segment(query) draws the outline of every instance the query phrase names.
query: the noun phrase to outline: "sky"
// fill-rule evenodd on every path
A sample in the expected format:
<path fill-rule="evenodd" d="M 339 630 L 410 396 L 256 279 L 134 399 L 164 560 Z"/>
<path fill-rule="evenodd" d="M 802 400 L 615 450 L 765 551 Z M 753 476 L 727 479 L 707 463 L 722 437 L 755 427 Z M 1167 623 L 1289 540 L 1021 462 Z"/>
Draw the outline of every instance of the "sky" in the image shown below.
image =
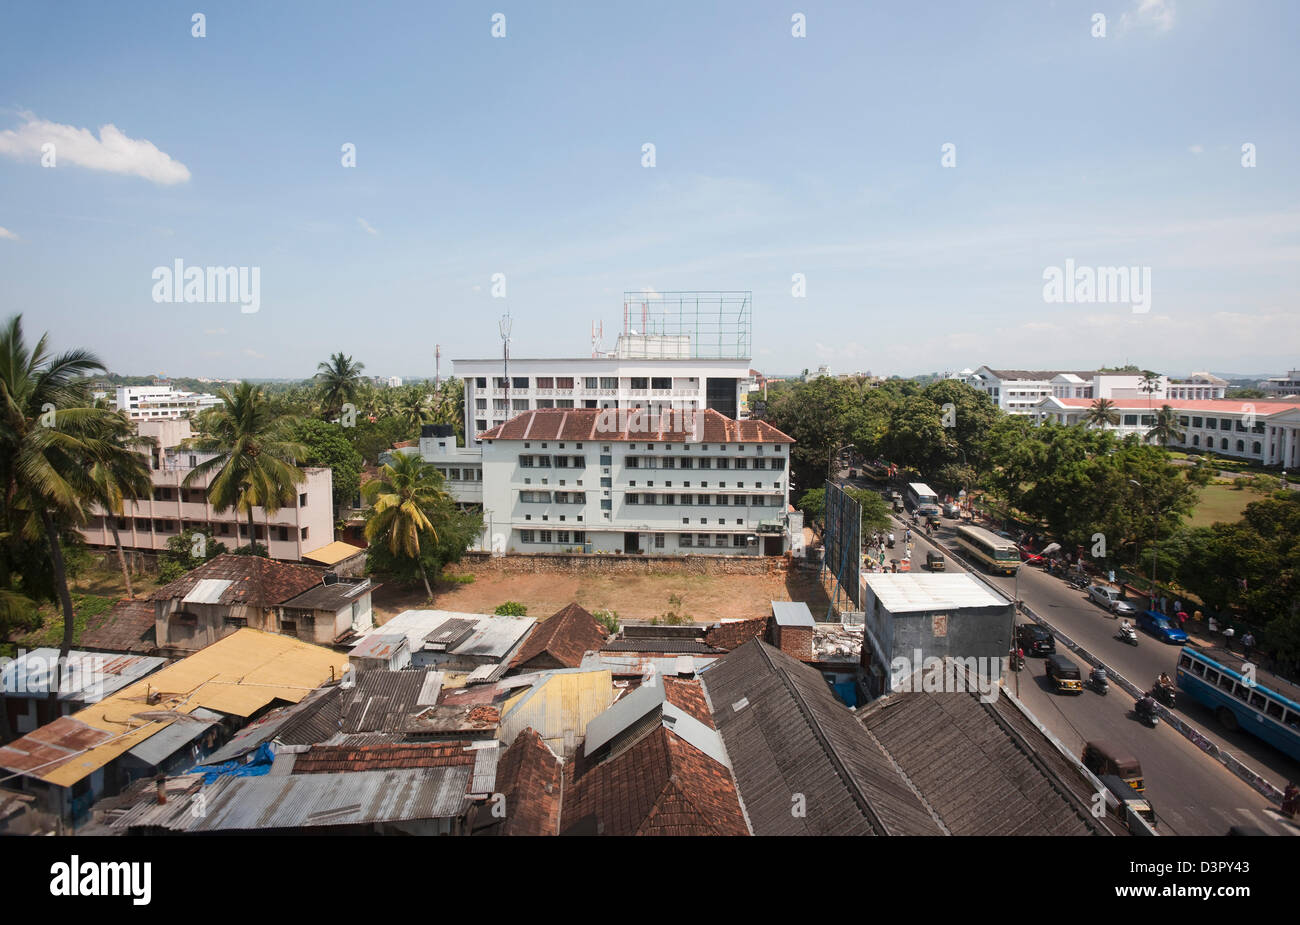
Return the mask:
<path fill-rule="evenodd" d="M 357 358 L 371 375 L 432 376 L 437 344 L 445 377 L 455 358 L 499 355 L 498 317 L 510 312 L 514 357 L 589 356 L 592 321 L 602 321 L 607 350 L 621 329 L 624 291 L 752 290 L 754 366 L 772 375 L 811 368 L 907 375 L 975 367 L 1079 369 L 1130 362 L 1176 375 L 1198 370 L 1272 375 L 1300 366 L 1300 138 L 1294 63 L 1300 6 L 1290 0 L 1029 0 L 1022 2 L 506 3 L 201 3 L 202 21 L 172 2 L 7 4 L 0 8 L 0 308 L 57 348 L 87 347 L 118 374 L 303 379 L 336 350 Z M 247 299 L 196 283 L 192 301 L 165 301 L 176 260 L 183 268 L 244 268 Z M 1130 290 L 1081 288 L 1088 272 L 1123 266 Z M 1069 271 L 1069 302 L 1045 291 L 1053 270 Z"/>

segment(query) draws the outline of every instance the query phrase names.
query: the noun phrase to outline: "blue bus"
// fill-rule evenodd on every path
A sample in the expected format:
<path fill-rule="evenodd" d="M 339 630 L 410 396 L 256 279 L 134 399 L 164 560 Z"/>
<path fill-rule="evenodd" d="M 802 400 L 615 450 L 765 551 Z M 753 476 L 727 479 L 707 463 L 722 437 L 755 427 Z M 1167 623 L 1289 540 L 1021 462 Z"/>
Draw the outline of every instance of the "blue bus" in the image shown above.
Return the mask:
<path fill-rule="evenodd" d="M 1243 673 L 1244 660 L 1236 655 L 1217 648 L 1208 651 L 1185 645 L 1180 653 L 1176 674 L 1177 686 L 1214 712 L 1220 723 L 1229 731 L 1239 728 L 1256 736 L 1296 760 L 1300 760 L 1300 687 L 1255 668 L 1254 677 L 1246 678 Z"/>

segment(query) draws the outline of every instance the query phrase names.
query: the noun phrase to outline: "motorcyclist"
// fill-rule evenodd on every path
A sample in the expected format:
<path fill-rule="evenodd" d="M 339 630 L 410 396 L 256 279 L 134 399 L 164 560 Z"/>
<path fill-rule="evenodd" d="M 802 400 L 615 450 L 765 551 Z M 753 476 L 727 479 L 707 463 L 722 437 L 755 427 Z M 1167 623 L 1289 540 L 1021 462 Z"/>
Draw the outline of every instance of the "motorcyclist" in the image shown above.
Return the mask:
<path fill-rule="evenodd" d="M 1120 634 L 1124 636 L 1130 636 L 1134 635 L 1135 631 L 1133 624 L 1126 620 L 1121 621 L 1119 628 Z"/>
<path fill-rule="evenodd" d="M 1172 681 L 1166 672 L 1162 672 L 1157 680 L 1157 684 L 1167 690 L 1172 689 Z"/>
<path fill-rule="evenodd" d="M 1150 717 L 1154 715 L 1156 703 L 1150 694 L 1146 694 L 1136 702 L 1135 709 L 1139 716 Z"/>
<path fill-rule="evenodd" d="M 1283 814 L 1293 818 L 1300 807 L 1300 789 L 1293 782 L 1289 782 L 1284 791 L 1281 803 L 1281 810 Z"/>

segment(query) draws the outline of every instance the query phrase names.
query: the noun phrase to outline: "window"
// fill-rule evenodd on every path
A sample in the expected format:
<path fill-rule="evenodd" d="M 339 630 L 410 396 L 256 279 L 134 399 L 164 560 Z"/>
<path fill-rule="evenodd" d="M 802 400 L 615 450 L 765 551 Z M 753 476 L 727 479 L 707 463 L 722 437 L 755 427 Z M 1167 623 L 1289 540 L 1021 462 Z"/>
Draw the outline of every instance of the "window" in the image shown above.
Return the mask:
<path fill-rule="evenodd" d="M 585 456 L 575 456 L 572 458 L 573 468 L 585 468 L 586 466 Z"/>
<path fill-rule="evenodd" d="M 539 409 L 550 409 L 554 407 L 554 400 L 550 399 L 536 399 L 536 407 Z"/>
<path fill-rule="evenodd" d="M 725 547 L 728 543 L 728 534 L 715 534 L 715 545 L 719 547 Z"/>
<path fill-rule="evenodd" d="M 696 504 L 703 506 L 707 506 L 710 502 L 710 496 L 708 495 L 701 494 L 696 496 Z"/>
<path fill-rule="evenodd" d="M 618 377 L 600 377 L 600 383 L 599 388 L 607 390 L 616 390 L 618 387 Z"/>
<path fill-rule="evenodd" d="M 247 618 L 241 617 L 234 617 L 226 616 L 223 621 L 224 625 L 233 627 L 242 628 L 247 627 L 248 623 Z"/>
<path fill-rule="evenodd" d="M 282 525 L 278 527 L 278 539 L 282 542 L 287 542 L 289 539 L 287 526 Z"/>
<path fill-rule="evenodd" d="M 701 458 L 699 461 L 699 469 L 708 469 L 712 467 L 712 460 L 708 458 Z"/>
<path fill-rule="evenodd" d="M 554 389 L 554 381 L 553 377 L 538 377 L 536 380 L 536 387 L 539 389 Z"/>
<path fill-rule="evenodd" d="M 602 511 L 609 511 L 612 509 L 612 505 L 611 500 L 607 499 L 602 499 L 600 503 Z"/>
<path fill-rule="evenodd" d="M 1196 416 L 1191 417 L 1191 426 L 1195 428 L 1201 428 L 1203 425 L 1203 421 L 1202 417 Z"/>
<path fill-rule="evenodd" d="M 741 495 L 733 496 L 733 504 L 736 506 L 744 506 L 746 502 L 745 496 Z"/>
<path fill-rule="evenodd" d="M 1220 419 L 1220 430 L 1231 430 L 1232 426 L 1232 419 Z"/>
<path fill-rule="evenodd" d="M 531 544 L 535 542 L 534 537 L 534 530 L 521 530 L 520 532 L 521 542 L 527 544 Z"/>
<path fill-rule="evenodd" d="M 696 545 L 700 547 L 709 547 L 711 544 L 711 535 L 707 534 L 700 534 L 696 536 Z"/>
<path fill-rule="evenodd" d="M 665 545 L 665 535 L 662 533 L 656 533 L 654 536 L 654 548 L 659 549 L 663 549 Z"/>
<path fill-rule="evenodd" d="M 569 468 L 570 457 L 561 455 L 554 456 L 554 463 L 556 468 Z"/>
<path fill-rule="evenodd" d="M 529 389 L 529 377 L 511 377 L 511 386 L 515 389 Z"/>
<path fill-rule="evenodd" d="M 727 506 L 729 502 L 729 496 L 725 495 L 719 495 L 715 497 L 715 504 L 719 506 Z"/>
<path fill-rule="evenodd" d="M 589 389 L 594 389 L 598 388 L 598 381 L 596 377 L 584 377 L 584 388 Z M 593 403 L 592 407 L 594 407 Z"/>
<path fill-rule="evenodd" d="M 586 409 L 597 409 L 597 401 L 594 399 L 585 399 L 583 407 Z"/>
<path fill-rule="evenodd" d="M 309 527 L 302 527 L 300 533 L 301 540 L 307 540 L 309 533 Z"/>
<path fill-rule="evenodd" d="M 649 388 L 649 381 L 648 377 L 630 377 L 629 382 L 629 388 L 635 390 L 644 390 Z"/>
<path fill-rule="evenodd" d="M 529 468 L 533 467 L 533 455 L 521 455 L 519 458 L 519 464 L 521 468 Z"/>
<path fill-rule="evenodd" d="M 1244 452 L 1245 447 L 1245 443 L 1241 440 L 1236 440 L 1236 452 L 1240 453 Z"/>
<path fill-rule="evenodd" d="M 678 543 L 679 547 L 684 547 L 689 548 L 693 546 L 693 536 L 690 534 L 681 534 L 678 539 Z"/>
<path fill-rule="evenodd" d="M 638 457 L 627 457 L 625 460 L 625 467 L 634 469 L 640 467 L 640 461 Z"/>
<path fill-rule="evenodd" d="M 552 542 L 552 532 L 549 530 L 540 530 L 538 533 L 538 541 L 541 543 L 548 543 Z"/>
<path fill-rule="evenodd" d="M 684 469 L 694 469 L 695 459 L 687 457 L 689 458 L 681 458 L 679 462 L 679 468 Z"/>
<path fill-rule="evenodd" d="M 651 377 L 651 388 L 656 389 L 672 389 L 672 381 L 671 377 Z"/>
<path fill-rule="evenodd" d="M 503 377 L 494 377 L 494 386 L 497 388 L 505 388 L 507 384 L 507 380 Z"/>
<path fill-rule="evenodd" d="M 563 409 L 570 409 L 574 408 L 574 400 L 570 399 L 557 399 L 555 402 L 555 407 Z"/>
<path fill-rule="evenodd" d="M 612 479 L 609 477 L 600 477 L 600 487 L 604 488 L 608 488 L 612 487 Z"/>
<path fill-rule="evenodd" d="M 574 388 L 574 377 L 556 377 L 556 388 L 563 389 L 570 389 Z"/>
<path fill-rule="evenodd" d="M 748 468 L 748 459 L 736 459 L 735 462 L 735 469 L 744 469 Z M 755 460 L 756 463 L 761 461 L 759 460 Z"/>
<path fill-rule="evenodd" d="M 743 547 L 745 544 L 745 537 L 741 534 L 732 534 L 732 547 Z"/>
<path fill-rule="evenodd" d="M 570 533 L 566 530 L 556 531 L 556 542 L 562 544 L 568 544 L 570 541 Z"/>
<path fill-rule="evenodd" d="M 513 411 L 525 411 L 529 410 L 528 399 L 512 399 L 511 403 Z"/>
<path fill-rule="evenodd" d="M 721 458 L 716 461 L 716 468 L 721 469 L 726 469 L 730 468 L 730 459 Z"/>
<path fill-rule="evenodd" d="M 1128 414 L 1123 416 L 1123 424 L 1126 426 L 1137 426 L 1138 422 L 1138 415 L 1134 414 Z"/>
<path fill-rule="evenodd" d="M 299 507 L 306 507 L 308 503 L 308 497 L 306 493 L 299 493 Z"/>
<path fill-rule="evenodd" d="M 547 468 L 551 467 L 551 457 L 548 455 L 538 455 L 536 458 L 536 465 L 540 468 Z"/>
<path fill-rule="evenodd" d="M 487 430 L 488 428 L 486 419 L 476 419 L 475 423 L 475 427 L 478 432 L 482 432 Z"/>
<path fill-rule="evenodd" d="M 481 389 L 486 388 L 486 377 L 476 377 L 475 382 L 475 387 Z"/>
<path fill-rule="evenodd" d="M 585 531 L 579 531 L 575 530 L 573 533 L 573 543 L 585 543 Z"/>
<path fill-rule="evenodd" d="M 520 491 L 520 501 L 524 503 L 550 503 L 551 499 L 551 493 L 540 491 Z"/>
<path fill-rule="evenodd" d="M 1211 418 L 1206 418 L 1205 423 L 1206 429 L 1217 429 L 1217 419 Z"/>
<path fill-rule="evenodd" d="M 475 399 L 475 404 L 476 410 L 481 411 L 487 409 L 487 399 L 483 398 Z"/>
<path fill-rule="evenodd" d="M 690 494 L 682 494 L 681 496 L 680 503 L 684 505 L 693 505 L 694 496 Z"/>
<path fill-rule="evenodd" d="M 1262 449 L 1260 442 L 1252 442 L 1252 454 L 1257 455 L 1261 453 Z"/>

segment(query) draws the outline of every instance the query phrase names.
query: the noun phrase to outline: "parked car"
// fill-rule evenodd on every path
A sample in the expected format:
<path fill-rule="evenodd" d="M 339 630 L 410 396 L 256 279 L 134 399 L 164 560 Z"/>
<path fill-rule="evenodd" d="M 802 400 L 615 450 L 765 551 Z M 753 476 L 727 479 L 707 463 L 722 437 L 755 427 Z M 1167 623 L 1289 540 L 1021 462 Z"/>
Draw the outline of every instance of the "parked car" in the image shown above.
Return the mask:
<path fill-rule="evenodd" d="M 1135 622 L 1139 628 L 1160 639 L 1165 643 L 1182 645 L 1187 642 L 1188 637 L 1187 633 L 1177 626 L 1167 617 L 1155 611 L 1147 610 L 1138 615 Z"/>
<path fill-rule="evenodd" d="M 1018 625 L 1016 629 L 1017 644 L 1027 655 L 1044 656 L 1054 654 L 1056 650 L 1054 637 L 1052 633 L 1038 624 L 1027 623 Z"/>
<path fill-rule="evenodd" d="M 1092 600 L 1118 616 L 1130 616 L 1136 613 L 1136 608 L 1128 602 L 1122 599 L 1119 590 L 1103 585 L 1092 585 L 1088 590 L 1088 595 Z"/>

